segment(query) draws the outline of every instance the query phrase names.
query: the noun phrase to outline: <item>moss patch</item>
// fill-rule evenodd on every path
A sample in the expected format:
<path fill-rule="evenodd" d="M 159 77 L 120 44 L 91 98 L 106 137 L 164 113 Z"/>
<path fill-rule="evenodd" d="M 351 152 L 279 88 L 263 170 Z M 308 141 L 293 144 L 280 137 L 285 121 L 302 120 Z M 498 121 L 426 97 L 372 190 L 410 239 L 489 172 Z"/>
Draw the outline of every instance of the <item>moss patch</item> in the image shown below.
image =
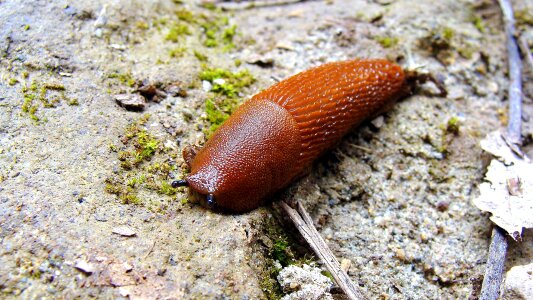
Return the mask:
<path fill-rule="evenodd" d="M 264 262 L 259 270 L 261 277 L 260 285 L 267 299 L 281 299 L 283 293 L 277 279 L 277 277 L 282 268 L 291 265 L 301 266 L 304 264 L 310 264 L 317 260 L 308 252 L 307 247 L 303 247 L 296 243 L 291 236 L 287 234 L 283 226 L 278 221 L 276 217 L 270 216 L 263 219 L 261 226 L 263 230 L 262 234 L 259 238 L 259 242 L 256 250 L 262 253 L 264 258 Z"/>
<path fill-rule="evenodd" d="M 118 72 L 114 72 L 107 75 L 107 78 L 114 79 L 116 79 L 120 84 L 125 85 L 129 87 L 131 87 L 135 86 L 136 82 L 131 73 L 132 72 L 122 72 L 116 71 Z"/>
<path fill-rule="evenodd" d="M 427 49 L 438 59 L 445 64 L 451 64 L 457 57 L 456 53 L 465 58 L 470 59 L 476 51 L 479 51 L 479 47 L 469 42 L 467 37 L 459 34 L 449 27 L 438 27 L 430 31 L 428 35 L 420 40 L 420 43 L 422 47 Z M 482 22 L 477 25 L 482 25 Z M 479 28 L 477 29 L 481 30 L 483 29 Z"/>
<path fill-rule="evenodd" d="M 188 25 L 180 22 L 179 23 L 175 23 L 170 27 L 168 32 L 166 36 L 165 37 L 166 40 L 177 43 L 178 42 L 180 37 L 191 34 L 191 31 Z"/>
<path fill-rule="evenodd" d="M 184 47 L 176 47 L 178 48 L 174 48 L 170 50 L 169 51 L 169 56 L 173 58 L 176 58 L 183 57 L 186 52 L 186 48 Z"/>
<path fill-rule="evenodd" d="M 178 153 L 172 153 L 170 149 L 163 148 L 161 141 L 148 131 L 144 126 L 149 119 L 149 115 L 144 115 L 136 121 L 127 126 L 123 135 L 120 140 L 122 145 L 110 145 L 109 148 L 112 152 L 116 152 L 120 167 L 115 174 L 105 179 L 105 191 L 112 194 L 116 195 L 121 202 L 125 204 L 133 204 L 146 206 L 153 211 L 160 211 L 164 210 L 172 199 L 161 197 L 162 195 L 173 196 L 177 193 L 177 189 L 171 187 L 169 183 L 170 179 L 170 173 L 177 168 L 172 159 Z M 148 195 L 155 193 L 160 195 L 152 199 Z"/>
<path fill-rule="evenodd" d="M 395 37 L 385 36 L 379 36 L 375 38 L 376 41 L 381 44 L 381 46 L 385 48 L 389 48 L 393 47 L 397 45 L 399 41 L 399 39 Z"/>
<path fill-rule="evenodd" d="M 205 106 L 208 125 L 204 132 L 208 137 L 227 119 L 236 108 L 240 102 L 237 98 L 243 89 L 249 87 L 255 82 L 255 78 L 246 70 L 239 71 L 235 73 L 225 69 L 217 68 L 210 68 L 204 67 L 199 75 L 199 79 L 207 81 L 212 84 L 212 97 L 206 100 Z"/>
<path fill-rule="evenodd" d="M 30 117 L 34 122 L 45 121 L 47 120 L 41 115 L 37 112 L 42 108 L 54 108 L 61 102 L 65 102 L 70 103 L 71 100 L 66 97 L 65 92 L 66 88 L 62 85 L 57 83 L 44 83 L 34 80 L 28 84 L 27 82 L 22 85 L 21 90 L 23 98 L 21 109 L 23 113 Z M 17 80 L 14 84 L 18 84 Z"/>
<path fill-rule="evenodd" d="M 174 42 L 178 42 L 180 36 L 191 35 L 195 32 L 199 32 L 199 38 L 204 46 L 211 48 L 219 48 L 225 51 L 235 48 L 234 38 L 237 34 L 237 26 L 233 24 L 230 24 L 229 17 L 221 11 L 216 9 L 205 13 L 196 13 L 182 8 L 181 8 L 175 11 L 175 16 L 177 17 L 177 21 L 173 22 L 166 37 L 167 40 Z M 168 25 L 166 19 L 164 23 L 159 22 L 159 24 Z"/>

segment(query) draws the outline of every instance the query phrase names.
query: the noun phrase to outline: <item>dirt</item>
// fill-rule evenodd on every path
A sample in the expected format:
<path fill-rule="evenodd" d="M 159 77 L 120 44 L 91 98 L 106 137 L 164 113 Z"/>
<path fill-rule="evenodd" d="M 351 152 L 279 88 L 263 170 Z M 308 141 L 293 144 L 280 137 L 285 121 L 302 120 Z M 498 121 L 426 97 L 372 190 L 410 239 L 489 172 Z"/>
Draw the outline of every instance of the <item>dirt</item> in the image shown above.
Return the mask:
<path fill-rule="evenodd" d="M 197 74 L 209 66 L 235 72 L 247 69 L 256 80 L 237 92 L 239 102 L 289 75 L 325 62 L 361 57 L 385 57 L 407 68 L 429 73 L 443 82 L 449 95 L 441 98 L 435 85 L 429 83 L 373 122 L 362 125 L 316 163 L 309 176 L 294 184 L 288 196 L 301 200 L 314 217 L 317 227 L 339 260 L 350 261 L 348 274 L 372 299 L 463 299 L 477 296 L 483 276 L 492 225 L 487 216 L 472 206 L 488 160 L 478 143 L 488 133 L 506 125 L 507 88 L 505 40 L 499 7 L 492 1 L 390 1 L 333 1 L 216 3 L 218 10 L 194 1 L 43 1 L 0 1 L 0 286 L 2 298 L 116 298 L 257 299 L 282 296 L 275 279 L 280 266 L 316 260 L 293 228 L 286 223 L 275 202 L 244 215 L 217 214 L 190 202 L 184 189 L 175 190 L 164 185 L 185 172 L 181 151 L 186 144 L 202 144 L 211 123 L 205 101 L 213 97 Z M 115 95 L 140 95 L 138 89 L 152 83 L 161 92 L 147 102 L 143 112 L 128 111 L 115 102 Z M 506 269 L 531 262 L 533 234 L 526 230 L 522 243 L 511 243 Z M 524 88 L 524 140 L 533 138 L 531 77 L 526 78 Z M 533 26 L 523 16 L 518 26 L 531 47 L 533 43 Z M 512 1 L 516 12 L 533 11 L 526 1 Z M 130 162 L 129 154 L 141 149 L 144 156 Z M 215 22 L 199 24 L 203 14 Z M 214 30 L 216 37 L 210 41 L 206 29 Z"/>

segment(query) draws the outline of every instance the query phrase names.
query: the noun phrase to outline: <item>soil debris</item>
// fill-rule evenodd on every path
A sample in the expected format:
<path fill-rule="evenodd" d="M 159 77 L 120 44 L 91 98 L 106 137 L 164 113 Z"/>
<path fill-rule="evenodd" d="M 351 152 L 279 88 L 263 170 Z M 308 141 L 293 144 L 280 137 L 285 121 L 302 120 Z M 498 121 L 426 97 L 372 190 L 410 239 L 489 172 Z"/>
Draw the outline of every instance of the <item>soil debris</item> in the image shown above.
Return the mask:
<path fill-rule="evenodd" d="M 123 107 L 127 110 L 134 111 L 142 111 L 146 108 L 147 103 L 146 99 L 142 96 L 138 94 L 119 94 L 114 96 L 115 99 L 118 104 Z"/>

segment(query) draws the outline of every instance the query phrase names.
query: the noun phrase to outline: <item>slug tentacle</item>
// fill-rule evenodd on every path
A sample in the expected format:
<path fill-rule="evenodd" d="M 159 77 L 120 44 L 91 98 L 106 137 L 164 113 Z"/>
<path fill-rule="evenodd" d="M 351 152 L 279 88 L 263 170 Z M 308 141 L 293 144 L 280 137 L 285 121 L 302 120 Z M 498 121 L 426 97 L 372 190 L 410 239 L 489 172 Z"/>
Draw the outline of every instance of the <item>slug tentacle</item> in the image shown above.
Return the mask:
<path fill-rule="evenodd" d="M 208 194 L 206 198 L 206 202 L 209 207 L 209 208 L 214 209 L 216 207 L 216 203 L 215 198 L 213 194 Z"/>
<path fill-rule="evenodd" d="M 180 187 L 189 186 L 189 184 L 187 180 L 176 180 L 178 181 L 173 181 L 171 184 L 172 187 L 175 188 Z"/>

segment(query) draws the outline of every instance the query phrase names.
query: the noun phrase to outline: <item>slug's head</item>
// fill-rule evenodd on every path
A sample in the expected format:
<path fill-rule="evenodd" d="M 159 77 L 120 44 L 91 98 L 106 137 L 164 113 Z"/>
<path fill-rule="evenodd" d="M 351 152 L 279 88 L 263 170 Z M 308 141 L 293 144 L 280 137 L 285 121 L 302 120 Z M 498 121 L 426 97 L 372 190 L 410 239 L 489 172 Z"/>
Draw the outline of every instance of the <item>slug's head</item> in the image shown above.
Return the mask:
<path fill-rule="evenodd" d="M 198 202 L 205 206 L 209 207 L 211 209 L 215 209 L 217 208 L 217 204 L 215 199 L 215 195 L 212 193 L 203 194 L 199 192 L 194 189 L 190 188 L 189 191 L 191 195 L 191 196 L 195 201 L 193 202 Z M 181 179 L 183 180 L 177 180 L 172 182 L 172 188 L 176 188 L 184 186 L 189 187 L 189 182 L 185 179 Z"/>
<path fill-rule="evenodd" d="M 279 106 L 269 101 L 254 100 L 246 102 L 215 132 L 202 149 L 184 149 L 183 157 L 190 168 L 190 173 L 184 180 L 175 182 L 174 186 L 188 186 L 191 201 L 196 201 L 207 207 L 219 210 L 241 213 L 250 211 L 260 206 L 271 196 L 282 187 L 286 186 L 299 170 L 300 138 L 293 119 L 287 111 Z"/>
<path fill-rule="evenodd" d="M 211 193 L 206 194 L 208 195 L 203 195 L 191 189 L 191 194 L 193 193 L 194 199 L 195 197 L 198 202 L 205 202 L 206 206 L 212 209 L 216 209 L 216 201 L 214 195 Z M 172 183 L 172 188 L 185 187 L 183 186 L 188 187 L 189 185 L 188 181 L 184 179 L 185 180 L 181 180 L 173 181 Z"/>

